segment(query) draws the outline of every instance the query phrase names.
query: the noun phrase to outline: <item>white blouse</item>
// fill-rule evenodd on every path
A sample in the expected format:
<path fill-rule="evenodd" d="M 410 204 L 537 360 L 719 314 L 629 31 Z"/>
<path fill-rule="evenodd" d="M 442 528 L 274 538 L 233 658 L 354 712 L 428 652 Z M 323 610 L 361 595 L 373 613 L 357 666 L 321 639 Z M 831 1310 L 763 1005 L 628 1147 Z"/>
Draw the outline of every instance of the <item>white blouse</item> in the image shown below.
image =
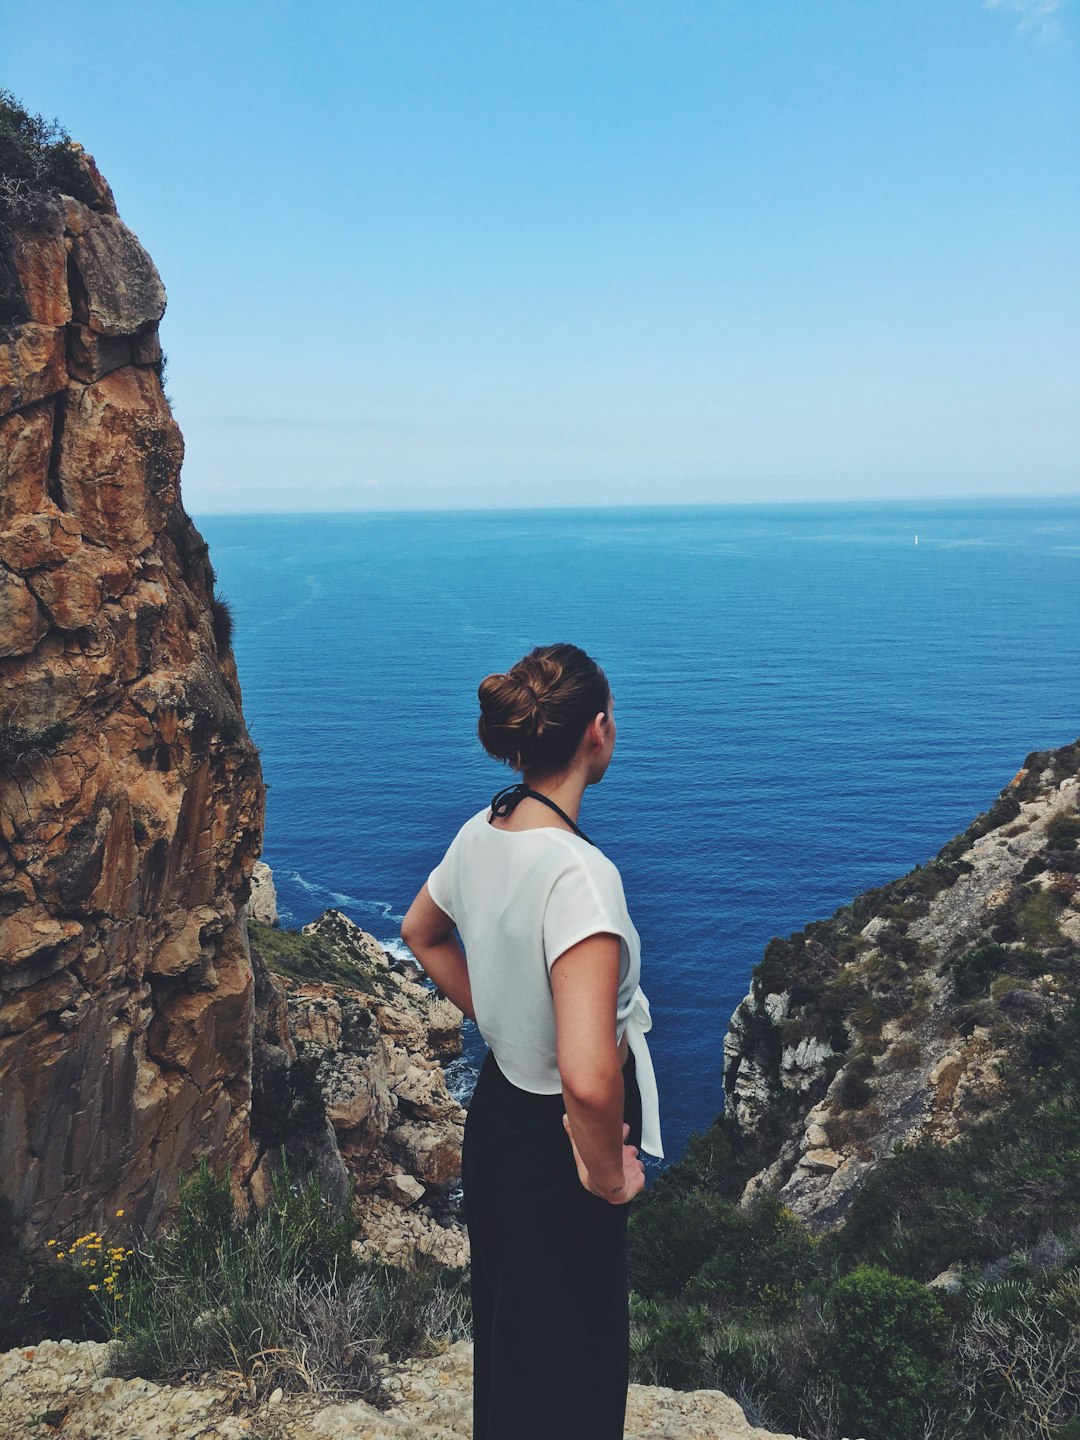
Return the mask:
<path fill-rule="evenodd" d="M 626 1032 L 642 1100 L 642 1150 L 663 1157 L 656 1080 L 645 1036 L 652 1024 L 648 1001 L 640 987 L 640 939 L 628 913 L 619 869 L 595 846 L 571 831 L 549 826 L 513 831 L 489 825 L 487 806 L 464 823 L 426 882 L 434 902 L 454 920 L 465 949 L 477 1026 L 504 1073 L 517 1087 L 539 1094 L 560 1094 L 562 1082 L 556 1059 L 556 1023 L 549 976 L 553 963 L 565 950 L 591 935 L 607 931 L 621 937 L 621 957 L 616 1019 L 616 1043 Z"/>

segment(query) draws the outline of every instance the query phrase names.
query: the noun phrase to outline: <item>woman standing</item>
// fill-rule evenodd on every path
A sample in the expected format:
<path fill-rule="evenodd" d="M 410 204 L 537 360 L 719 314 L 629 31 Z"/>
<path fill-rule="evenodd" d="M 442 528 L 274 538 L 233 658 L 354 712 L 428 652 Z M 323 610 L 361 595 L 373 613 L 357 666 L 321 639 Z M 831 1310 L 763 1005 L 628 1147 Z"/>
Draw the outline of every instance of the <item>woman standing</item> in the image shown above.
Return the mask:
<path fill-rule="evenodd" d="M 470 1278 L 474 1337 L 473 1440 L 622 1440 L 629 1370 L 627 1206 L 645 1185 L 638 1147 L 662 1157 L 656 1085 L 644 1033 L 651 1025 L 648 1003 L 639 986 L 640 950 L 618 871 L 577 825 L 584 789 L 604 777 L 617 736 L 611 692 L 602 670 L 578 646 L 559 644 L 535 648 L 505 674 L 488 675 L 480 685 L 479 736 L 487 752 L 523 775 L 464 824 L 410 907 L 401 935 L 439 989 L 476 1022 L 488 1046 L 466 1117 L 462 1159 L 464 1205 L 471 1250 Z"/>

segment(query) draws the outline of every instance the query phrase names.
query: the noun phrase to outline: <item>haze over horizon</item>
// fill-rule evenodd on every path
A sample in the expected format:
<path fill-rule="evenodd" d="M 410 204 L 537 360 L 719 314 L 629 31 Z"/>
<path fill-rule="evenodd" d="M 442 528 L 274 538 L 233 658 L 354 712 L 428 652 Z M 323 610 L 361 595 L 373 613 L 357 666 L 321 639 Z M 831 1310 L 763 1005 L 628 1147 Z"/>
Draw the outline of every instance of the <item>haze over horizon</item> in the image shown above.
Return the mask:
<path fill-rule="evenodd" d="M 175 9 L 99 0 L 91 27 L 75 0 L 53 0 L 49 44 L 26 15 L 0 17 L 4 85 L 30 110 L 54 117 L 98 159 L 123 217 L 157 261 L 170 298 L 162 328 L 168 391 L 186 440 L 183 498 L 192 514 L 1080 495 L 1080 18 L 1069 0 L 835 0 L 815 5 L 608 0 L 397 5 L 193 0 Z"/>

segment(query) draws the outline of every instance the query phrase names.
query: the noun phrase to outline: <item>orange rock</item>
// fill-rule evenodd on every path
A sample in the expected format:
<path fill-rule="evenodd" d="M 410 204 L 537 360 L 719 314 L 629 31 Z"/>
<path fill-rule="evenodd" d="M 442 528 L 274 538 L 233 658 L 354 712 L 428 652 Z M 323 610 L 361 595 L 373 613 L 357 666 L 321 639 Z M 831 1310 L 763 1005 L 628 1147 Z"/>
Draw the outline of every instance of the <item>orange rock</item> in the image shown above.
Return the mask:
<path fill-rule="evenodd" d="M 16 518 L 8 530 L 0 531 L 0 561 L 10 569 L 22 573 L 39 570 L 44 566 L 61 564 L 82 551 L 79 539 L 71 534 L 59 523 L 57 515 L 46 509 L 41 512 Z"/>
<path fill-rule="evenodd" d="M 36 224 L 25 232 L 16 232 L 12 257 L 24 297 L 28 318 L 49 327 L 62 326 L 71 320 L 72 312 L 67 279 L 67 249 L 64 238 L 64 211 L 58 199 L 41 205 L 35 217 Z"/>
<path fill-rule="evenodd" d="M 90 624 L 100 610 L 102 601 L 102 585 L 101 564 L 89 547 L 82 546 L 71 560 L 53 569 L 40 571 L 30 581 L 31 587 L 55 626 L 63 630 L 79 629 Z"/>
<path fill-rule="evenodd" d="M 54 400 L 47 399 L 3 418 L 0 422 L 0 530 L 7 528 L 14 520 L 28 518 L 43 510 L 47 503 L 47 481 L 53 433 Z"/>
<path fill-rule="evenodd" d="M 67 332 L 68 369 L 72 378 L 91 384 L 112 371 L 132 363 L 132 341 L 128 336 L 113 337 L 99 334 L 85 324 L 71 324 Z"/>
<path fill-rule="evenodd" d="M 0 567 L 0 655 L 20 655 L 32 650 L 49 627 L 32 592 L 22 579 Z"/>
<path fill-rule="evenodd" d="M 245 928 L 238 917 L 261 840 L 265 796 L 257 752 L 243 728 L 241 698 L 231 653 L 218 654 L 208 606 L 214 585 L 204 542 L 182 508 L 178 486 L 184 446 L 154 368 L 161 357 L 156 328 L 166 297 L 154 264 L 113 211 L 111 194 L 88 156 L 79 152 L 96 197 L 89 206 L 70 199 L 43 219 L 19 229 L 9 249 L 30 318 L 5 330 L 0 348 L 0 723 L 48 738 L 62 721 L 71 733 L 27 748 L 0 767 L 0 1160 L 31 1239 L 62 1232 L 81 1233 L 112 1203 L 135 1229 L 152 1233 L 176 1208 L 179 1175 L 205 1153 L 239 1191 L 259 1155 L 250 1134 L 254 988 Z M 240 718 L 239 732 L 226 743 L 219 722 L 223 714 Z"/>
<path fill-rule="evenodd" d="M 77 517 L 86 536 L 128 556 L 140 554 L 164 528 L 166 516 L 178 498 L 177 483 L 184 450 L 179 430 L 167 407 L 155 374 L 129 365 L 88 386 L 73 386 L 66 397 L 58 467 L 63 507 Z"/>
<path fill-rule="evenodd" d="M 10 339 L 0 340 L 0 417 L 55 393 L 63 388 L 67 379 L 64 349 L 64 330 L 34 321 L 12 327 Z"/>

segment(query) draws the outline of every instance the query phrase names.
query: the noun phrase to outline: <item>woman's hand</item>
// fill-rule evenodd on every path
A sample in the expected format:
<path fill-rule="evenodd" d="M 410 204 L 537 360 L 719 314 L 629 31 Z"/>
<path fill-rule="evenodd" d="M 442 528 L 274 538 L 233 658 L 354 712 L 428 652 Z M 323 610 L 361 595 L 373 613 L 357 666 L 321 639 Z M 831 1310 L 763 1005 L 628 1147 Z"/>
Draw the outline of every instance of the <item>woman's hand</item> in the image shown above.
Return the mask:
<path fill-rule="evenodd" d="M 638 1148 L 626 1143 L 630 1127 L 625 1121 L 622 1127 L 623 1188 L 616 1194 L 608 1194 L 594 1185 L 575 1143 L 568 1115 L 564 1113 L 562 1118 L 572 1149 L 580 1180 L 585 1189 L 612 1204 L 625 1204 L 636 1197 L 645 1187 L 644 1166 L 638 1155 Z"/>

